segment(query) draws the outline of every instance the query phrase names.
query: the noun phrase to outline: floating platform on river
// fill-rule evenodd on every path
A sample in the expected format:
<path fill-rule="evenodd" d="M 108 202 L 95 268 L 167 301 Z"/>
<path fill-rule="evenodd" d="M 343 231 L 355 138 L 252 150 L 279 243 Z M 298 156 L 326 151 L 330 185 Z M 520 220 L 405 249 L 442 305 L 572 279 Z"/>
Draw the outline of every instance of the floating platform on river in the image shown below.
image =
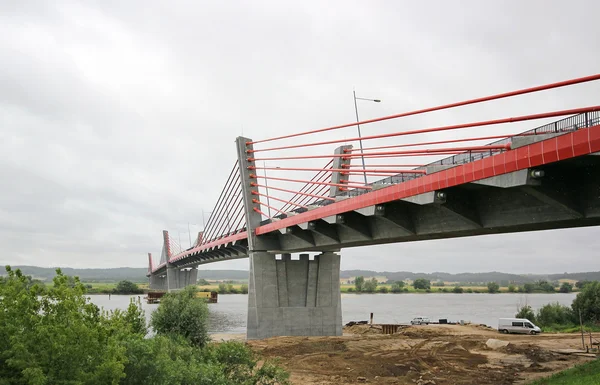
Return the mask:
<path fill-rule="evenodd" d="M 152 291 L 147 293 L 145 299 L 148 304 L 155 304 L 160 303 L 161 298 L 167 293 L 163 291 Z M 210 292 L 196 292 L 196 298 L 201 298 L 206 299 L 208 303 L 217 303 L 218 298 L 218 294 L 215 290 Z"/>

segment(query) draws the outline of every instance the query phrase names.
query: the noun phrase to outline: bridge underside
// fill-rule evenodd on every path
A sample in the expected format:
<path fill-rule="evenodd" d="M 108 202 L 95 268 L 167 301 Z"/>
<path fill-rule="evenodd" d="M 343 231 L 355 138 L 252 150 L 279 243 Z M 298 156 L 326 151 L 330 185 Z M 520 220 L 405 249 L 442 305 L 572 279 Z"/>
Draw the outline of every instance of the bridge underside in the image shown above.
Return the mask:
<path fill-rule="evenodd" d="M 321 251 L 368 245 L 482 235 L 600 225 L 600 156 L 589 155 L 530 169 L 521 170 L 512 173 L 423 194 L 406 199 L 344 213 L 282 229 L 279 234 L 269 234 L 259 238 L 266 249 L 283 252 Z"/>

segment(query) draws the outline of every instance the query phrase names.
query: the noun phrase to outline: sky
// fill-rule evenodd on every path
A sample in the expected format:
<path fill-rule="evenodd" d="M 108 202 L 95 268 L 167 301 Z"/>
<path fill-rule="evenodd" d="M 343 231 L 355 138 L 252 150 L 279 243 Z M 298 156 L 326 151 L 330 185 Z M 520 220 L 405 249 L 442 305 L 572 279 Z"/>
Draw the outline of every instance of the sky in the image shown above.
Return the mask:
<path fill-rule="evenodd" d="M 382 99 L 382 103 L 360 102 L 360 119 L 368 119 L 598 73 L 599 51 L 598 1 L 551 2 L 547 1 L 360 1 L 348 0 L 285 2 L 272 0 L 234 1 L 63 1 L 4 0 L 0 4 L 0 264 L 83 267 L 147 267 L 147 251 L 159 256 L 164 229 L 186 246 L 190 235 L 200 231 L 236 159 L 235 138 L 241 135 L 257 140 L 355 121 L 352 90 L 360 97 Z M 386 245 L 342 250 L 342 269 L 468 272 L 492 271 L 549 273 L 599 270 L 600 229 L 595 227 Z M 363 135 L 368 135 L 596 105 L 600 84 L 592 83 L 496 102 L 363 126 Z M 488 127 L 461 133 L 416 136 L 403 142 L 517 132 L 534 127 L 529 123 L 505 127 Z M 282 142 L 292 144 L 344 138 L 354 143 L 355 127 Z M 248 269 L 248 259 L 202 265 L 203 269 Z M 333 153 L 332 147 L 300 149 L 303 154 Z"/>

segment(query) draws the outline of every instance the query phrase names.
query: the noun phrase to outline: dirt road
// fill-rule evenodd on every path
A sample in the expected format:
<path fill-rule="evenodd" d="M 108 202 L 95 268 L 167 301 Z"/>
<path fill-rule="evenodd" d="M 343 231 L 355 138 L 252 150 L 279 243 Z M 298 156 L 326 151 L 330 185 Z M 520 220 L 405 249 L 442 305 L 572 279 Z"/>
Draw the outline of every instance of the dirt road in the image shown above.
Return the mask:
<path fill-rule="evenodd" d="M 575 334 L 505 335 L 487 328 L 470 326 L 437 325 L 406 327 L 393 335 L 383 335 L 376 325 L 372 328 L 367 325 L 357 325 L 344 328 L 344 337 L 280 337 L 257 341 L 248 341 L 252 348 L 270 358 L 279 358 L 281 364 L 289 370 L 294 384 L 353 384 L 357 383 L 431 385 L 470 384 L 485 385 L 524 384 L 535 378 L 548 375 L 593 358 L 567 353 L 563 349 L 581 349 L 581 337 Z"/>

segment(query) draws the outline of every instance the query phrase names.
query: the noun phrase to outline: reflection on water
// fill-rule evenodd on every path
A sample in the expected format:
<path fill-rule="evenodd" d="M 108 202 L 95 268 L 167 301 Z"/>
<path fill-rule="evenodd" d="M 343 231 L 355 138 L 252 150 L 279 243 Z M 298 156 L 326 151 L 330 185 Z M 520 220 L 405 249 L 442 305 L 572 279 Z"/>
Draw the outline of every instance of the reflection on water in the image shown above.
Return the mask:
<path fill-rule="evenodd" d="M 462 320 L 485 324 L 495 327 L 499 317 L 513 317 L 517 311 L 518 306 L 527 304 L 536 309 L 550 302 L 558 302 L 563 305 L 570 305 L 576 294 L 567 294 L 359 294 L 342 294 L 342 315 L 344 324 L 350 321 L 368 320 L 370 312 L 374 312 L 374 323 L 406 323 L 416 316 L 424 316 L 434 320 L 445 318 L 452 322 Z M 247 310 L 247 294 L 220 295 L 217 304 L 210 304 L 209 333 L 245 333 Z M 124 309 L 128 306 L 130 299 L 139 296 L 129 296 L 107 295 L 89 295 L 91 301 L 107 310 Z M 140 296 L 148 321 L 152 312 L 158 304 L 146 304 Z"/>

